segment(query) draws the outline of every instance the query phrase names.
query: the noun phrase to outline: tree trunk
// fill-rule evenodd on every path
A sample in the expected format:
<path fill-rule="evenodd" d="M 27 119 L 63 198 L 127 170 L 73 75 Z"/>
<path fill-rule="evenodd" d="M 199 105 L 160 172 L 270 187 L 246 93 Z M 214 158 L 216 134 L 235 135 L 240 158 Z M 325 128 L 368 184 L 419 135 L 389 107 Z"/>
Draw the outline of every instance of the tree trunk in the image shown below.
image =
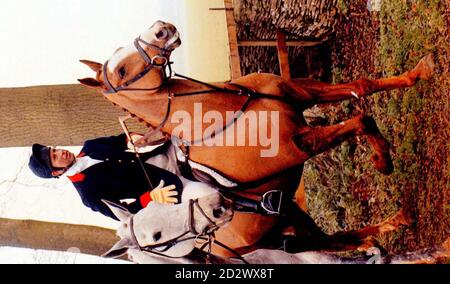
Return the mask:
<path fill-rule="evenodd" d="M 7 246 L 47 250 L 66 251 L 70 249 L 77 248 L 81 253 L 99 256 L 106 252 L 119 240 L 113 230 L 92 226 L 67 224 L 59 223 L 54 223 L 30 220 L 17 220 L 0 218 L 0 246 Z"/>
<path fill-rule="evenodd" d="M 39 86 L 20 88 L 0 88 L 0 132 L 2 136 L 0 140 L 0 147 L 29 146 L 34 143 L 39 143 L 47 145 L 82 145 L 85 140 L 103 136 L 115 135 L 123 132 L 117 118 L 125 113 L 107 101 L 96 91 L 80 85 L 54 85 L 50 86 Z M 79 249 L 81 253 L 99 256 L 109 250 L 118 239 L 113 230 L 92 226 L 45 222 L 30 220 L 17 220 L 0 218 L 0 246 L 8 246 L 37 249 L 63 251 Z M 139 128 L 144 129 L 141 125 L 131 123 L 130 127 L 134 130 Z"/>
<path fill-rule="evenodd" d="M 107 101 L 101 94 L 94 90 L 80 85 L 54 85 L 50 86 L 41 86 L 18 88 L 0 88 L 0 132 L 2 136 L 0 140 L 0 147 L 6 147 L 29 146 L 35 143 L 58 146 L 83 145 L 85 140 L 103 136 L 116 135 L 123 132 L 117 118 L 125 113 Z M 145 131 L 143 124 L 131 123 L 129 127 L 135 131 Z"/>

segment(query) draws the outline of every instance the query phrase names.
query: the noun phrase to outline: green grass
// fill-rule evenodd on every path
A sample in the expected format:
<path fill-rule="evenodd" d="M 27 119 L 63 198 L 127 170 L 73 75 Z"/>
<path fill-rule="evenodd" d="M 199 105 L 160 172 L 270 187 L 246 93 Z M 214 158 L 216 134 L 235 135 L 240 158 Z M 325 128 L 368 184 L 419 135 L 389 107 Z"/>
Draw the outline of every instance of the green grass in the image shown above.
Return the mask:
<path fill-rule="evenodd" d="M 395 170 L 392 176 L 388 177 L 378 175 L 375 181 L 390 188 L 393 197 L 403 201 L 419 218 L 428 216 L 430 218 L 436 208 L 425 203 L 428 198 L 425 194 L 435 187 L 445 191 L 445 187 L 440 187 L 438 179 L 433 172 L 426 172 L 422 159 L 427 153 L 430 141 L 427 137 L 435 122 L 433 120 L 434 104 L 438 103 L 431 94 L 437 92 L 445 94 L 445 90 L 438 90 L 449 86 L 431 82 L 420 82 L 414 87 L 399 91 L 392 91 L 380 97 L 377 103 L 373 105 L 372 110 L 377 120 L 392 127 L 382 129 L 393 145 L 393 159 Z M 441 1 L 424 1 L 386 0 L 383 4 L 380 14 L 380 39 L 376 70 L 388 76 L 398 75 L 414 67 L 421 57 L 429 53 L 434 53 L 437 59 L 441 62 L 439 52 L 445 43 L 442 34 L 446 27 L 442 14 L 443 9 Z M 384 239 L 384 244 L 398 250 L 405 248 L 407 241 L 400 241 L 407 233 L 401 231 L 392 234 Z M 414 245 L 422 245 L 427 243 L 413 240 Z M 387 211 L 396 210 L 395 207 Z M 422 234 L 416 230 L 415 234 Z M 434 157 L 438 160 L 443 157 Z"/>
<path fill-rule="evenodd" d="M 348 10 L 348 5 L 347 1 L 343 0 L 338 0 L 337 2 L 337 6 L 339 10 L 340 13 L 343 14 L 347 14 L 349 9 Z"/>
<path fill-rule="evenodd" d="M 443 1 L 405 0 L 384 0 L 378 17 L 380 22 L 378 49 L 375 59 L 375 73 L 384 77 L 398 75 L 413 68 L 424 54 L 432 53 L 436 56 L 437 73 L 431 81 L 418 83 L 415 87 L 376 94 L 368 99 L 366 111 L 375 118 L 382 133 L 391 144 L 391 151 L 395 168 L 392 176 L 385 176 L 375 171 L 369 160 L 371 152 L 366 142 L 358 143 L 355 149 L 354 142 L 344 144 L 309 162 L 305 169 L 305 182 L 308 195 L 308 204 L 311 215 L 328 233 L 344 230 L 354 229 L 381 221 L 401 208 L 405 208 L 417 218 L 416 223 L 409 228 L 403 228 L 382 237 L 380 242 L 388 249 L 396 252 L 415 249 L 438 243 L 450 234 L 449 215 L 449 205 L 444 201 L 448 193 L 450 165 L 444 154 L 449 152 L 448 134 L 444 129 L 449 125 L 442 117 L 448 117 L 448 90 L 450 86 L 449 75 L 439 71 L 449 67 L 449 47 L 445 37 L 447 27 L 442 14 L 445 9 Z M 337 123 L 343 117 L 347 117 L 353 112 L 347 102 L 327 108 L 330 123 Z M 345 68 L 333 68 L 333 82 L 347 81 Z M 341 1 L 340 6 L 347 8 L 349 1 Z"/>

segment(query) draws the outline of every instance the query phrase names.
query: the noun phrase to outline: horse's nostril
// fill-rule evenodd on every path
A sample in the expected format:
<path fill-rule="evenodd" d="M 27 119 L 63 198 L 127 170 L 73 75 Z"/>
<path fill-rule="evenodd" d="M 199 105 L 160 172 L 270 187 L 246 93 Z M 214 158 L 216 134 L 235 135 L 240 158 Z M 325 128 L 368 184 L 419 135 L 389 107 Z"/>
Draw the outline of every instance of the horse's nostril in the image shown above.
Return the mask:
<path fill-rule="evenodd" d="M 158 232 L 154 234 L 153 237 L 154 241 L 158 241 L 161 237 L 162 236 L 161 232 Z"/>
<path fill-rule="evenodd" d="M 181 39 L 178 38 L 175 42 L 174 45 L 180 46 L 181 44 Z"/>
<path fill-rule="evenodd" d="M 159 40 L 161 40 L 167 37 L 168 34 L 166 30 L 161 30 L 156 34 L 156 38 Z"/>

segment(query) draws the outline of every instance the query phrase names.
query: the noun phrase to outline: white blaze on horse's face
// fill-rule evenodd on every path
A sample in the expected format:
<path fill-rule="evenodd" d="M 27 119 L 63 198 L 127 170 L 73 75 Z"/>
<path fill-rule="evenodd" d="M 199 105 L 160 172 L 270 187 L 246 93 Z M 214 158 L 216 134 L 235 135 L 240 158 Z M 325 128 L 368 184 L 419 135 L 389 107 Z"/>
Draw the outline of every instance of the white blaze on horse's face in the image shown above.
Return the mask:
<path fill-rule="evenodd" d="M 165 244 L 154 249 L 155 251 L 171 257 L 181 257 L 190 253 L 196 245 L 194 238 L 184 241 L 180 241 L 183 239 L 196 236 L 189 231 L 191 225 L 189 221 L 190 208 L 188 202 L 175 205 L 164 205 L 152 202 L 145 208 L 137 213 L 134 217 L 134 232 L 137 240 L 141 247 L 149 246 L 153 246 L 175 240 L 180 236 L 187 232 L 187 234 L 182 237 L 172 246 L 168 248 Z M 218 226 L 223 226 L 229 223 L 233 217 L 233 213 L 230 202 L 222 197 L 219 193 L 216 192 L 207 196 L 198 199 L 198 203 L 206 215 Z M 194 204 L 193 217 L 193 222 L 192 224 L 197 232 L 203 232 L 207 227 L 213 225 L 201 213 Z"/>
<path fill-rule="evenodd" d="M 114 72 L 117 68 L 123 61 L 124 60 L 132 55 L 137 53 L 136 49 L 133 45 L 129 45 L 129 46 L 122 48 L 117 49 L 115 53 L 113 55 L 109 60 L 108 69 L 109 72 L 114 73 Z"/>
<path fill-rule="evenodd" d="M 160 21 L 158 21 L 138 37 L 144 41 L 139 41 L 139 45 L 151 60 L 156 64 L 163 64 L 169 60 L 170 53 L 181 44 L 179 33 L 174 25 Z M 137 75 L 150 64 L 144 60 L 142 52 L 140 54 L 133 41 L 129 46 L 117 49 L 116 51 L 108 61 L 107 72 L 108 79 L 115 88 L 126 82 Z M 144 76 L 130 85 L 130 88 L 150 88 L 154 85 L 158 86 L 162 81 L 162 70 L 159 68 L 155 68 Z M 103 75 L 98 77 L 102 79 Z"/>
<path fill-rule="evenodd" d="M 173 50 L 181 45 L 180 35 L 175 26 L 169 23 L 166 23 L 162 21 L 157 21 L 148 29 L 141 34 L 140 38 L 147 42 L 159 47 L 172 51 Z M 133 43 L 128 46 L 123 48 L 118 49 L 109 60 L 108 69 L 109 72 L 113 73 L 122 62 L 126 59 L 133 55 L 137 55 L 139 53 Z M 155 51 L 141 44 L 141 45 L 150 55 Z"/>

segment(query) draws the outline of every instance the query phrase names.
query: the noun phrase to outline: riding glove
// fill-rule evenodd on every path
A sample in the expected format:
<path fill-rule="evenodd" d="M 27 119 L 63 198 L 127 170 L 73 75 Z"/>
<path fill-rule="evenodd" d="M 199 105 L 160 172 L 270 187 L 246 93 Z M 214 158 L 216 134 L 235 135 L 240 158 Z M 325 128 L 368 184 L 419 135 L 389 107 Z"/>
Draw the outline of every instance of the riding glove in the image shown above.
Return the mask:
<path fill-rule="evenodd" d="M 127 141 L 127 144 L 128 152 L 134 152 L 135 150 L 139 153 L 146 153 L 151 151 L 157 147 L 153 146 L 135 147 L 134 148 L 134 143 L 143 137 L 143 135 L 138 133 L 130 133 L 130 134 L 132 141 Z"/>
<path fill-rule="evenodd" d="M 177 198 L 176 197 L 178 193 L 175 189 L 176 187 L 175 185 L 171 185 L 164 187 L 164 182 L 162 179 L 160 183 L 154 190 L 150 191 L 150 196 L 152 201 L 155 201 L 159 203 L 166 204 L 173 204 L 177 202 Z"/>

